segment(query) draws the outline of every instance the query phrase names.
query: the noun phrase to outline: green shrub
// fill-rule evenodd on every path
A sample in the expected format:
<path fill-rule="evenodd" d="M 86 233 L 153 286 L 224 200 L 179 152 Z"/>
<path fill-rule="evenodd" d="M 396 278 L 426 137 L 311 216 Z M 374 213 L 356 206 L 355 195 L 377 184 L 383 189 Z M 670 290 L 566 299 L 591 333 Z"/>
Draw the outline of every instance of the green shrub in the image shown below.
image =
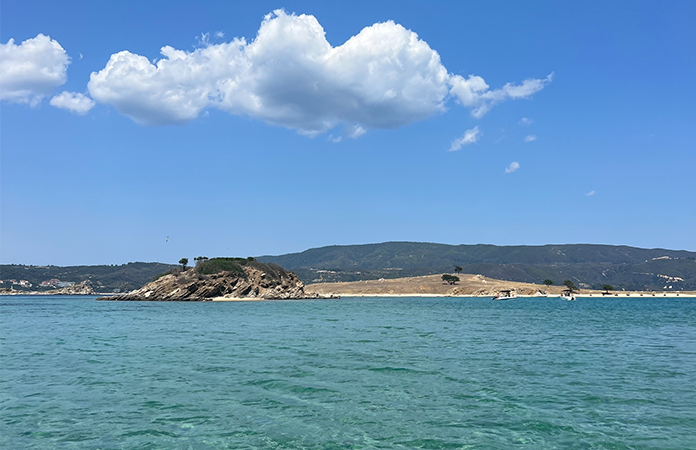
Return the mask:
<path fill-rule="evenodd" d="M 455 285 L 457 283 L 456 282 L 460 281 L 459 277 L 447 274 L 443 274 L 441 278 L 444 281 L 451 285 Z"/>
<path fill-rule="evenodd" d="M 253 258 L 219 257 L 200 262 L 195 270 L 200 274 L 209 275 L 216 274 L 224 272 L 228 272 L 230 275 L 243 278 L 247 277 L 244 267 L 254 268 L 265 273 L 268 279 L 280 282 L 282 278 L 288 277 L 288 273 L 284 268 L 279 265 L 270 263 L 262 263 Z"/>
<path fill-rule="evenodd" d="M 242 266 L 246 264 L 246 260 L 242 258 L 212 258 L 199 264 L 196 269 L 200 274 L 208 275 L 217 274 L 223 272 L 227 272 L 236 277 L 246 278 L 247 276 Z"/>

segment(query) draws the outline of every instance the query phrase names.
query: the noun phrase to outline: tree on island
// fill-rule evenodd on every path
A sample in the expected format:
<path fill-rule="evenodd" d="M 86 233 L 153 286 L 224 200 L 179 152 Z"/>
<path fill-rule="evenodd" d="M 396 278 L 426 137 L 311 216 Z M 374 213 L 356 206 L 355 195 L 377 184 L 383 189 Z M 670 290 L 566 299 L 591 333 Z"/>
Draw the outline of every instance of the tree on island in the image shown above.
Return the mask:
<path fill-rule="evenodd" d="M 457 283 L 456 282 L 460 281 L 459 277 L 447 274 L 443 274 L 441 279 L 451 285 L 455 285 Z"/>
<path fill-rule="evenodd" d="M 605 292 L 603 293 L 608 294 L 609 294 L 609 291 L 613 291 L 614 289 L 614 287 L 612 285 L 608 284 L 604 284 L 602 287 L 602 288 Z"/>
<path fill-rule="evenodd" d="M 182 266 L 182 270 L 185 271 L 188 263 L 188 258 L 183 258 L 179 260 L 179 264 L 183 265 Z"/>
<path fill-rule="evenodd" d="M 209 259 L 209 258 L 204 256 L 194 257 L 194 261 L 196 261 L 196 267 L 197 267 L 201 264 Z"/>
<path fill-rule="evenodd" d="M 553 285 L 553 281 L 549 279 L 545 279 L 543 282 L 543 285 L 544 283 L 547 287 L 551 287 L 549 286 Z"/>
<path fill-rule="evenodd" d="M 563 283 L 564 286 L 568 288 L 571 292 L 579 291 L 579 290 L 571 280 L 565 280 Z"/>
<path fill-rule="evenodd" d="M 455 266 L 454 271 L 458 274 L 460 274 L 462 271 L 464 269 L 460 266 Z"/>

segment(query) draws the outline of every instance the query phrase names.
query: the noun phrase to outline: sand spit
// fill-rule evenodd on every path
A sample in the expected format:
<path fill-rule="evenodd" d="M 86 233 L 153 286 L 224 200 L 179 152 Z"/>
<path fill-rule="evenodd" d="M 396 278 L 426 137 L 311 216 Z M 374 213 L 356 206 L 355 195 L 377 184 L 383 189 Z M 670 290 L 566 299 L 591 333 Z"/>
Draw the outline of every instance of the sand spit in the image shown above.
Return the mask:
<path fill-rule="evenodd" d="M 472 274 L 452 274 L 459 277 L 460 281 L 453 285 L 443 282 L 442 275 L 432 275 L 416 277 L 349 282 L 319 283 L 305 285 L 305 292 L 309 294 L 330 295 L 345 297 L 398 297 L 402 296 L 435 297 L 492 297 L 502 290 L 511 290 L 519 297 L 558 297 L 565 288 L 561 286 L 548 286 L 543 285 L 499 280 Z M 696 292 L 613 291 L 607 294 L 599 290 L 582 289 L 575 296 L 580 297 L 696 297 Z"/>

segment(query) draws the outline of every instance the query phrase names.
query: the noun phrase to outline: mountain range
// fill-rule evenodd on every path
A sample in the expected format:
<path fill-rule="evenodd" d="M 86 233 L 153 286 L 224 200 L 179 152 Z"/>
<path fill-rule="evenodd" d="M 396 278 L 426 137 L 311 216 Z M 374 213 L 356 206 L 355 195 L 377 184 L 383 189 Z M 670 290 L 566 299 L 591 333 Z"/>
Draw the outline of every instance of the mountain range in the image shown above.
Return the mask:
<path fill-rule="evenodd" d="M 331 246 L 311 249 L 298 253 L 257 257 L 260 262 L 275 263 L 295 273 L 305 283 L 370 280 L 450 273 L 460 266 L 462 273 L 478 274 L 497 279 L 541 284 L 547 278 L 559 286 L 565 280 L 571 280 L 580 288 L 601 289 L 606 283 L 618 290 L 696 290 L 696 252 L 661 249 L 647 249 L 625 246 L 583 244 L 528 246 L 463 245 L 409 242 L 387 242 L 375 244 Z M 7 280 L 27 280 L 36 288 L 41 282 L 52 279 L 67 282 L 89 281 L 97 292 L 123 292 L 140 288 L 158 275 L 176 266 L 171 264 L 136 262 L 120 265 L 76 266 L 64 267 L 50 266 L 0 265 L 0 279 L 5 281 L 2 287 L 9 288 Z"/>
<path fill-rule="evenodd" d="M 532 246 L 457 245 L 410 242 L 387 242 L 378 244 L 328 246 L 285 255 L 258 257 L 260 261 L 276 263 L 296 273 L 305 283 L 395 278 L 453 272 L 456 266 L 461 267 L 463 273 L 479 274 L 493 278 L 520 282 L 541 283 L 547 278 L 558 285 L 568 278 L 580 287 L 601 289 L 604 284 L 610 284 L 617 289 L 636 290 L 696 290 L 696 253 L 682 250 L 648 249 L 625 246 L 582 244 Z"/>

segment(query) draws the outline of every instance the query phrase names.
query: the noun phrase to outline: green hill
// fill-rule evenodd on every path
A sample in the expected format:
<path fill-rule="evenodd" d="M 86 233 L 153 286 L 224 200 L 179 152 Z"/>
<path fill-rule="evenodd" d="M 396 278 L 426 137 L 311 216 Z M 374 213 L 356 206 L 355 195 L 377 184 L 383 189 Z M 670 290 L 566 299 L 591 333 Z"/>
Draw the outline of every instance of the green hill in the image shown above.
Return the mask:
<path fill-rule="evenodd" d="M 294 272 L 306 283 L 324 281 L 352 281 L 383 278 L 392 278 L 452 272 L 455 266 L 463 267 L 463 273 L 474 273 L 505 280 L 539 283 L 548 278 L 560 285 L 567 278 L 584 288 L 600 288 L 604 284 L 612 284 L 616 289 L 637 290 L 660 290 L 669 285 L 673 289 L 696 290 L 696 252 L 660 249 L 646 249 L 624 246 L 596 245 L 586 244 L 529 246 L 460 245 L 406 242 L 389 242 L 376 244 L 323 247 L 286 255 L 258 257 L 260 261 L 276 263 Z"/>
<path fill-rule="evenodd" d="M 612 284 L 616 289 L 637 290 L 662 290 L 670 285 L 672 290 L 696 290 L 696 252 L 588 244 L 529 246 L 461 245 L 406 242 L 389 242 L 376 244 L 321 247 L 291 254 L 259 257 L 257 261 L 277 264 L 295 273 L 305 283 L 324 281 L 352 281 L 449 273 L 458 265 L 464 273 L 472 273 L 505 280 L 538 283 L 550 278 L 558 286 L 567 278 L 582 288 L 600 288 L 605 284 Z M 89 280 L 97 292 L 124 292 L 140 288 L 157 276 L 177 266 L 168 264 L 135 262 L 121 265 L 77 266 L 64 267 L 50 266 L 0 265 L 0 280 L 28 280 L 36 290 L 43 280 L 57 279 L 66 282 L 78 282 Z M 0 287 L 11 287 L 7 282 Z"/>
<path fill-rule="evenodd" d="M 0 265 L 0 280 L 6 281 L 12 279 L 29 281 L 33 286 L 27 290 L 37 290 L 43 281 L 55 279 L 65 282 L 73 282 L 77 283 L 89 280 L 96 292 L 124 292 L 139 288 L 152 280 L 156 276 L 171 269 L 174 265 L 158 263 L 133 262 L 122 265 L 68 266 L 64 267 L 56 266 Z M 1 286 L 9 288 L 10 284 L 6 282 Z M 21 289 L 18 285 L 14 289 Z"/>

